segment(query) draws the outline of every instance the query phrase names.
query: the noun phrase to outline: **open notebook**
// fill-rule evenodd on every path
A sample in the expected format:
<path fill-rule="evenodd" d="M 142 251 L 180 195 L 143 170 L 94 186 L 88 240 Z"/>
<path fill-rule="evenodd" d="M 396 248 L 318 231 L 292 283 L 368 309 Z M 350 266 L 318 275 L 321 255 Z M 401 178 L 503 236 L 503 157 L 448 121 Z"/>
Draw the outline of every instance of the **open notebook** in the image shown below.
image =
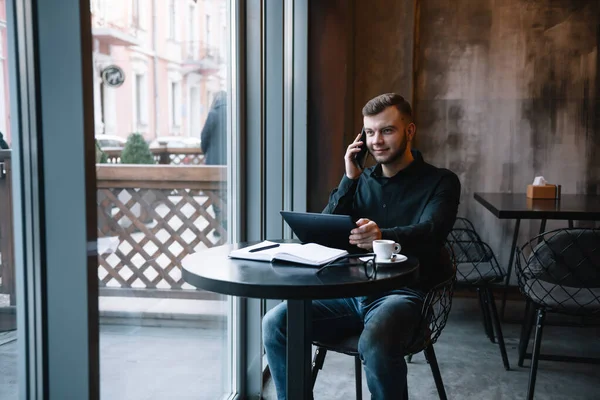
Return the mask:
<path fill-rule="evenodd" d="M 283 243 L 279 244 L 271 241 L 264 241 L 258 244 L 240 249 L 230 252 L 229 257 L 236 258 L 270 262 L 276 260 L 285 261 L 316 266 L 322 265 L 334 260 L 341 256 L 348 254 L 346 250 L 336 249 L 313 243 L 302 244 L 294 243 Z M 275 247 L 262 249 L 269 246 L 277 246 Z"/>

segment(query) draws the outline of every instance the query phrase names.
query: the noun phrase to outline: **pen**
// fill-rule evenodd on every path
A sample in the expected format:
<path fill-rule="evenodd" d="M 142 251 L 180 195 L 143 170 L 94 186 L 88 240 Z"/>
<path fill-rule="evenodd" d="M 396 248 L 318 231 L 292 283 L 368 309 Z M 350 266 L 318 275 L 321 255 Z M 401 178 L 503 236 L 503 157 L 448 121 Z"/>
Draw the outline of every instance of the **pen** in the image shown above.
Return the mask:
<path fill-rule="evenodd" d="M 273 248 L 279 247 L 279 244 L 272 244 L 274 245 L 269 245 L 257 248 L 248 251 L 251 253 L 256 252 Z"/>

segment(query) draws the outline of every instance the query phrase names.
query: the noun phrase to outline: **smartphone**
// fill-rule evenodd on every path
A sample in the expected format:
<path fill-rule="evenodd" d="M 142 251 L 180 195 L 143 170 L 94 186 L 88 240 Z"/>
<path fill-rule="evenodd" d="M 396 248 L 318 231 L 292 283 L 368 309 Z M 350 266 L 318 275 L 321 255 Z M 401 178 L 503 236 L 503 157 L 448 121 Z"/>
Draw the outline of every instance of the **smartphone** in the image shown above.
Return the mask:
<path fill-rule="evenodd" d="M 355 162 L 357 166 L 361 169 L 364 169 L 365 162 L 368 155 L 368 151 L 366 141 L 366 133 L 363 125 L 361 132 L 360 140 L 362 143 L 360 151 L 355 156 Z"/>

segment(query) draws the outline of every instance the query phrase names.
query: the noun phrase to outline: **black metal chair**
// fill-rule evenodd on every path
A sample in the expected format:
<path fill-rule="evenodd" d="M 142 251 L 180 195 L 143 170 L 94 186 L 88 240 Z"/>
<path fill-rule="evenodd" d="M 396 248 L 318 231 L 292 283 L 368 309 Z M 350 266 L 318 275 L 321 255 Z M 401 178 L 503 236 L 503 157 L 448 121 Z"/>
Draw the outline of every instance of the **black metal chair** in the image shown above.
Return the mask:
<path fill-rule="evenodd" d="M 463 229 L 473 231 L 479 239 L 479 235 L 477 235 L 476 230 L 472 222 L 466 218 L 462 217 L 457 217 L 453 226 L 454 229 Z"/>
<path fill-rule="evenodd" d="M 546 313 L 552 312 L 576 316 L 600 316 L 600 229 L 559 229 L 538 235 L 517 250 L 517 258 L 516 271 L 520 290 L 527 299 L 525 315 L 519 346 L 519 366 L 523 366 L 524 359 L 531 359 L 530 374 L 527 399 L 533 399 L 538 365 L 538 360 L 567 361 L 600 364 L 600 359 L 591 358 L 540 354 L 540 348 Z M 526 353 L 534 322 L 536 327 L 532 353 Z"/>
<path fill-rule="evenodd" d="M 420 326 L 416 331 L 412 344 L 407 350 L 405 356 L 411 356 L 423 351 L 427 360 L 430 365 L 438 393 L 441 400 L 446 400 L 447 398 L 433 346 L 439 337 L 446 324 L 451 307 L 456 276 L 456 265 L 451 248 L 447 247 L 451 256 L 453 271 L 452 276 L 429 291 L 426 296 L 422 309 Z M 355 361 L 355 374 L 356 396 L 357 400 L 362 400 L 362 366 L 358 351 L 358 343 L 360 335 L 354 335 L 337 342 L 316 342 L 312 343 L 317 347 L 313 360 L 312 381 L 314 386 L 318 373 L 322 368 L 327 351 L 332 351 L 353 356 Z"/>
<path fill-rule="evenodd" d="M 506 370 L 510 369 L 499 316 L 492 289 L 494 285 L 503 282 L 506 275 L 500 266 L 490 246 L 481 239 L 474 229 L 473 224 L 465 218 L 458 218 L 447 239 L 455 254 L 457 266 L 457 287 L 473 289 L 477 291 L 482 314 L 483 324 L 485 332 L 492 343 L 498 342 L 503 363 Z"/>

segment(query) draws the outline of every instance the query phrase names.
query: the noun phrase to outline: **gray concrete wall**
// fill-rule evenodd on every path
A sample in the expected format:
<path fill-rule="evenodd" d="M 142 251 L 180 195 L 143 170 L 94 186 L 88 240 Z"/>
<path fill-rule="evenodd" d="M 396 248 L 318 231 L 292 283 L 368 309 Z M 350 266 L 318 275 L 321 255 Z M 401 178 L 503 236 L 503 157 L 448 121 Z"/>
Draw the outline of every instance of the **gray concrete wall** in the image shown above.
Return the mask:
<path fill-rule="evenodd" d="M 348 138 L 351 142 L 361 129 L 363 124 L 361 111 L 366 102 L 377 95 L 388 92 L 396 92 L 402 94 L 408 101 L 412 101 L 413 89 L 413 48 L 415 24 L 415 0 L 380 0 L 372 1 L 356 0 L 355 5 L 354 21 L 353 82 L 354 101 L 352 110 L 354 129 Z"/>
<path fill-rule="evenodd" d="M 503 262 L 507 261 L 514 222 L 498 220 L 473 201 L 473 192 L 523 192 L 536 175 L 544 175 L 549 181 L 563 186 L 563 193 L 600 193 L 600 116 L 600 87 L 596 79 L 599 61 L 600 2 L 579 0 L 387 0 L 321 1 L 313 0 L 311 4 L 309 90 L 309 139 L 314 150 L 308 163 L 314 167 L 309 171 L 309 209 L 319 212 L 327 201 L 328 192 L 338 183 L 343 170 L 342 158 L 346 147 L 362 126 L 361 109 L 366 101 L 379 93 L 396 91 L 413 101 L 417 125 L 416 144 L 430 163 L 455 170 L 463 185 L 460 214 L 471 218 Z M 539 222 L 523 222 L 520 242 L 537 234 Z M 547 229 L 567 226 L 561 222 L 549 222 Z"/>
<path fill-rule="evenodd" d="M 415 43 L 415 106 L 417 126 L 417 144 L 431 163 L 449 168 L 457 173 L 463 185 L 460 214 L 473 220 L 503 261 L 507 259 L 513 223 L 498 221 L 473 200 L 473 192 L 524 192 L 535 176 L 542 175 L 550 182 L 562 185 L 563 193 L 579 193 L 600 194 L 600 86 L 597 82 L 600 1 L 557 0 L 419 0 L 417 14 L 418 33 Z M 539 222 L 522 224 L 521 241 L 536 234 Z M 547 228 L 562 227 L 565 223 L 549 223 Z"/>

